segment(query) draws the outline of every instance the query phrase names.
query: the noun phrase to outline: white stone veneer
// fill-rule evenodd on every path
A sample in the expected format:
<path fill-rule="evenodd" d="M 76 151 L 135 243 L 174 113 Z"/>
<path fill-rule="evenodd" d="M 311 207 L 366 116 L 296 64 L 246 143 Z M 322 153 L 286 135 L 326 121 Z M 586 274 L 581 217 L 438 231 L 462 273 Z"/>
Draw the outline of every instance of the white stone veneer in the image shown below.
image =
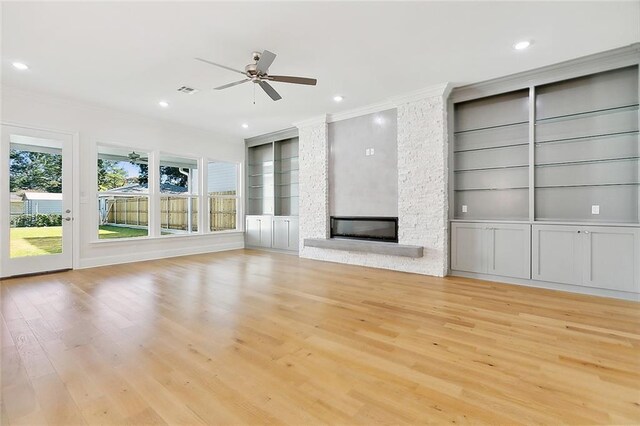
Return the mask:
<path fill-rule="evenodd" d="M 300 256 L 306 258 L 367 266 L 443 277 L 447 272 L 448 247 L 447 140 L 446 105 L 445 92 L 437 95 L 397 103 L 398 125 L 398 191 L 399 243 L 424 246 L 424 257 L 416 259 L 384 255 L 304 247 L 304 238 L 328 238 L 328 148 L 326 120 L 299 126 L 300 155 Z"/>

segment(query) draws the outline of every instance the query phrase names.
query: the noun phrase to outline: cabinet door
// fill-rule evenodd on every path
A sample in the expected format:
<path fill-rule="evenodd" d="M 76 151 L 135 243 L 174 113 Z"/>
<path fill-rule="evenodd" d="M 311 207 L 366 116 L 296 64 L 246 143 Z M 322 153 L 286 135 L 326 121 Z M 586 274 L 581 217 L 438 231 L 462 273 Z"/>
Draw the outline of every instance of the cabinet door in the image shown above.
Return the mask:
<path fill-rule="evenodd" d="M 246 216 L 246 242 L 248 246 L 259 247 L 271 247 L 271 217 L 267 216 Z"/>
<path fill-rule="evenodd" d="M 262 216 L 260 220 L 260 242 L 259 246 L 268 248 L 272 247 L 272 218 L 269 216 Z"/>
<path fill-rule="evenodd" d="M 508 224 L 488 224 L 487 235 L 487 271 L 491 274 L 503 276 L 530 279 L 530 250 L 531 246 L 530 235 L 531 234 L 530 225 Z"/>
<path fill-rule="evenodd" d="M 295 251 L 299 251 L 299 222 L 298 217 L 290 217 L 289 220 L 288 247 L 289 250 Z"/>
<path fill-rule="evenodd" d="M 573 226 L 543 225 L 533 225 L 532 230 L 533 239 L 532 244 L 532 278 L 537 280 L 578 285 L 582 284 L 582 259 L 581 255 L 582 241 L 581 227 Z"/>
<path fill-rule="evenodd" d="M 261 237 L 260 226 L 261 226 L 260 217 L 252 216 L 246 216 L 246 244 L 249 246 L 260 246 L 260 235 Z"/>
<path fill-rule="evenodd" d="M 280 249 L 298 251 L 298 219 L 294 217 L 275 217 L 273 223 L 273 247 Z"/>
<path fill-rule="evenodd" d="M 288 220 L 284 218 L 276 217 L 273 221 L 273 248 L 282 249 L 288 249 L 288 232 L 289 224 Z"/>
<path fill-rule="evenodd" d="M 451 268 L 455 270 L 469 272 L 486 273 L 485 248 L 485 240 L 484 236 L 486 224 L 457 222 L 452 224 L 451 251 Z"/>
<path fill-rule="evenodd" d="M 584 257 L 584 268 L 583 285 L 588 286 L 630 292 L 640 292 L 640 230 L 636 228 L 610 227 L 583 227 Z"/>

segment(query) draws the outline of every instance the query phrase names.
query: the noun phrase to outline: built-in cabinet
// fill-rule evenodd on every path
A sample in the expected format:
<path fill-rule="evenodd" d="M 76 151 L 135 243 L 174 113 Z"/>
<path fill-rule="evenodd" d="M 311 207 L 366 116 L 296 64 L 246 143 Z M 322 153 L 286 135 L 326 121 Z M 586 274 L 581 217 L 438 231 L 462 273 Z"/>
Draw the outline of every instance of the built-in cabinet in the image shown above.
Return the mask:
<path fill-rule="evenodd" d="M 540 84 L 536 84 L 535 72 L 522 79 L 524 86 L 513 91 L 515 76 L 507 81 L 510 91 L 477 98 L 476 94 L 487 90 L 481 85 L 453 91 L 451 105 L 453 115 L 451 161 L 451 271 L 507 277 L 609 290 L 620 293 L 640 293 L 640 137 L 638 51 L 637 45 L 632 60 L 621 54 L 623 65 L 611 69 L 609 63 L 600 72 L 567 79 L 565 70 L 562 78 L 554 79 L 552 70 L 540 70 Z M 596 67 L 595 63 L 582 62 L 582 66 Z"/>
<path fill-rule="evenodd" d="M 274 134 L 247 140 L 247 190 L 246 245 L 250 247 L 270 248 L 291 251 L 298 251 L 298 203 L 299 193 L 298 138 L 294 135 L 286 137 L 281 134 Z M 285 132 L 289 136 L 292 132 Z"/>
<path fill-rule="evenodd" d="M 495 223 L 473 223 L 457 222 L 452 224 L 452 243 L 451 266 L 454 270 L 518 278 L 530 278 L 530 225 Z"/>
<path fill-rule="evenodd" d="M 637 291 L 640 286 L 640 230 L 636 228 L 581 226 L 534 225 L 532 229 L 533 252 L 532 261 L 532 277 L 538 280 L 631 292 Z"/>

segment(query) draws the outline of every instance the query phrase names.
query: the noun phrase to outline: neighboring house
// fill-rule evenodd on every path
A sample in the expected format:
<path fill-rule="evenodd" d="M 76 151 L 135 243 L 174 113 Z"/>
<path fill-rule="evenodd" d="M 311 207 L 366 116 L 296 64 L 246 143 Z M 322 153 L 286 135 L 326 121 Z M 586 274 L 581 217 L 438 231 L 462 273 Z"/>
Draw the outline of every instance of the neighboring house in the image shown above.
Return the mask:
<path fill-rule="evenodd" d="M 17 193 L 10 193 L 10 212 L 11 216 L 24 214 L 25 210 L 25 204 L 21 195 Z"/>
<path fill-rule="evenodd" d="M 24 192 L 22 195 L 23 207 L 23 214 L 62 214 L 63 209 L 62 204 L 63 199 L 61 193 Z"/>

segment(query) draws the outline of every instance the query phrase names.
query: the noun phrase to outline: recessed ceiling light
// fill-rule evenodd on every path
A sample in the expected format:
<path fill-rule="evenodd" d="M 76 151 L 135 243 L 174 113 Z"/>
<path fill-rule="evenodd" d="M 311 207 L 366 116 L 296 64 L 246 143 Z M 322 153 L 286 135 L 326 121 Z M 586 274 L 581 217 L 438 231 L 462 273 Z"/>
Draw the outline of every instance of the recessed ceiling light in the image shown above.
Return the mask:
<path fill-rule="evenodd" d="M 340 102 L 344 100 L 343 96 L 339 95 L 335 95 L 333 99 L 335 102 Z"/>
<path fill-rule="evenodd" d="M 513 46 L 515 50 L 523 50 L 528 48 L 531 44 L 531 42 L 526 40 L 518 42 Z"/>
<path fill-rule="evenodd" d="M 169 103 L 165 101 L 160 101 L 158 104 L 160 107 L 167 108 L 169 107 Z"/>
<path fill-rule="evenodd" d="M 242 126 L 242 128 L 246 129 L 250 126 L 246 123 L 244 123 L 240 126 Z"/>
<path fill-rule="evenodd" d="M 22 71 L 30 69 L 29 68 L 26 64 L 19 62 L 14 62 L 12 65 L 17 69 Z"/>

